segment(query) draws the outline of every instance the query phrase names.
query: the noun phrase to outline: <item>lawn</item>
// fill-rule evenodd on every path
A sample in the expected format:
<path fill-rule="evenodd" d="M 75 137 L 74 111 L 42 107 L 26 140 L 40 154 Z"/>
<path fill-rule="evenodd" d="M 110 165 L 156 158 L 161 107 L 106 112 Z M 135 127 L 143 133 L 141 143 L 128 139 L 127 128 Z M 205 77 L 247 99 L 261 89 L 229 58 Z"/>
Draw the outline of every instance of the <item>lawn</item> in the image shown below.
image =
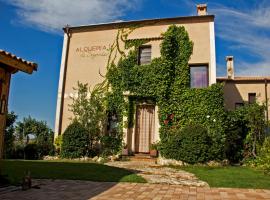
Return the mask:
<path fill-rule="evenodd" d="M 107 166 L 102 164 L 93 163 L 73 162 L 69 161 L 69 162 L 42 161 L 17 160 L 4 160 L 0 162 L 1 172 L 2 175 L 6 175 L 11 183 L 16 184 L 20 183 L 26 171 L 30 170 L 32 178 L 45 179 L 61 179 L 84 180 L 96 181 L 107 182 L 138 182 L 142 183 L 147 182 L 142 177 L 135 174 L 129 171 L 120 168 Z"/>
<path fill-rule="evenodd" d="M 184 167 L 179 168 L 181 169 L 190 172 L 194 174 L 200 179 L 206 182 L 212 187 L 221 187 L 242 188 L 255 188 L 270 189 L 270 176 L 265 174 L 261 171 L 246 167 L 213 167 L 193 166 L 188 166 Z"/>

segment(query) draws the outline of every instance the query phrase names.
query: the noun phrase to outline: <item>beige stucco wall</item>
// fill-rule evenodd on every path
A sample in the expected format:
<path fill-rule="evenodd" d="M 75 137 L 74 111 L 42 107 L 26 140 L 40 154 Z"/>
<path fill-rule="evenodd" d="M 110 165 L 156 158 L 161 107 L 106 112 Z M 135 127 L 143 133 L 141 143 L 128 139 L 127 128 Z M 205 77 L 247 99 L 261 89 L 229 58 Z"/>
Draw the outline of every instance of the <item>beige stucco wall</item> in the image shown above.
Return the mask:
<path fill-rule="evenodd" d="M 71 34 L 68 53 L 64 92 L 63 91 L 64 97 L 63 103 L 62 124 L 60 121 L 61 131 L 62 133 L 69 123 L 72 116 L 69 110 L 69 106 L 72 102 L 70 97 L 74 95 L 74 91 L 73 89 L 77 84 L 77 82 L 87 83 L 92 86 L 103 81 L 101 74 L 106 75 L 106 65 L 109 53 L 108 50 L 115 40 L 117 35 L 118 28 L 94 27 L 91 28 L 87 28 L 80 30 L 71 30 Z M 164 21 L 158 21 L 136 29 L 129 35 L 128 39 L 160 37 L 161 33 L 165 32 L 170 24 L 183 25 L 188 32 L 191 39 L 194 43 L 193 53 L 190 60 L 190 64 L 209 64 L 209 83 L 213 83 L 216 82 L 215 67 L 215 53 L 213 53 L 213 45 L 214 41 L 213 34 L 213 24 L 212 20 L 203 20 L 199 19 L 193 19 L 188 22 L 181 22 L 178 20 L 168 22 Z M 152 58 L 159 57 L 160 55 L 160 47 L 161 39 L 151 41 L 147 44 L 151 44 L 152 48 Z M 212 43 L 212 54 L 211 51 L 211 41 Z M 87 52 L 88 48 L 92 51 Z M 123 47 L 122 43 L 119 47 Z M 119 54 L 117 56 L 119 59 Z"/>
<path fill-rule="evenodd" d="M 248 93 L 256 93 L 256 98 L 258 102 L 258 103 L 262 104 L 266 102 L 265 91 L 265 85 L 264 81 L 229 81 L 225 83 L 224 89 L 225 107 L 229 110 L 234 110 L 235 108 L 235 103 L 241 103 L 248 102 Z M 270 91 L 270 87 L 268 82 L 267 92 L 268 94 L 268 98 L 269 100 Z M 270 108 L 268 105 L 268 114 L 270 119 Z"/>

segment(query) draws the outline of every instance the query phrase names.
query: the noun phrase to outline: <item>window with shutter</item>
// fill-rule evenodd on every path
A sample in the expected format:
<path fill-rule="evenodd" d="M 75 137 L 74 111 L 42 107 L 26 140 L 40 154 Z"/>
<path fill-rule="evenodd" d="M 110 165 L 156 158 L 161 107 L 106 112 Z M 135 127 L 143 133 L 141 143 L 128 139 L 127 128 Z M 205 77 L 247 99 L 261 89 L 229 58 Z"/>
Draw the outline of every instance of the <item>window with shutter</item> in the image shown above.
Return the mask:
<path fill-rule="evenodd" d="M 138 64 L 141 65 L 147 64 L 151 63 L 151 46 L 143 46 L 139 47 L 139 53 Z"/>

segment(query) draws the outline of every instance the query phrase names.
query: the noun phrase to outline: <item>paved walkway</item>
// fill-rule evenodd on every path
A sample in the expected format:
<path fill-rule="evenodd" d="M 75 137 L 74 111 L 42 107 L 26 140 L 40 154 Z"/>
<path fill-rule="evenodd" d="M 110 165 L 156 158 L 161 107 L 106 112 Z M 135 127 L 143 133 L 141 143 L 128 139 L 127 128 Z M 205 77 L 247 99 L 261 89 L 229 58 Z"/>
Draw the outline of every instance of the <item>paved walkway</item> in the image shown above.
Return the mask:
<path fill-rule="evenodd" d="M 205 187 L 209 187 L 209 185 L 205 182 L 200 180 L 193 174 L 182 170 L 165 167 L 158 165 L 153 162 L 139 161 L 118 161 L 116 162 L 112 162 L 106 163 L 106 165 L 118 167 L 128 169 L 133 171 L 147 180 L 148 183 L 170 184 L 180 185 L 187 186 Z"/>
<path fill-rule="evenodd" d="M 151 184 L 127 183 L 117 183 L 99 182 L 63 180 L 37 180 L 35 184 L 39 184 L 40 189 L 32 189 L 25 191 L 16 191 L 0 195 L 1 200 L 54 200 L 85 200 L 89 199 L 100 200 L 136 200 L 134 199 L 153 200 L 179 199 L 188 200 L 217 200 L 221 199 L 232 200 L 259 200 L 270 199 L 270 190 L 238 189 L 212 188 L 192 187 L 176 185 Z"/>

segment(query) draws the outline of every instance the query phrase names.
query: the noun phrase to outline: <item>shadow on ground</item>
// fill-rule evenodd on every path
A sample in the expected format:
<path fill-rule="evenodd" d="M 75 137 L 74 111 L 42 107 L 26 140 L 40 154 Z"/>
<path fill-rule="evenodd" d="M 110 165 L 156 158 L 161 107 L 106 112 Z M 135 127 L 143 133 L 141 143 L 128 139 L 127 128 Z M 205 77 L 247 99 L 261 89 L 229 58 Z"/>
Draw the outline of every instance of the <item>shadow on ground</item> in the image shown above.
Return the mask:
<path fill-rule="evenodd" d="M 72 162 L 46 161 L 37 161 L 15 160 L 2 160 L 0 164 L 0 172 L 7 177 L 11 184 L 16 185 L 20 185 L 22 178 L 27 171 L 30 171 L 33 179 L 33 185 L 36 185 L 38 189 L 33 188 L 27 191 L 18 191 L 7 193 L 5 193 L 6 199 L 12 199 L 18 194 L 21 199 L 60 199 L 69 198 L 69 194 L 76 199 L 88 199 L 108 190 L 119 182 L 137 182 L 142 183 L 146 182 L 145 179 L 137 175 L 138 171 L 131 171 L 126 169 L 94 163 Z M 79 198 L 75 198 L 77 194 Z"/>

